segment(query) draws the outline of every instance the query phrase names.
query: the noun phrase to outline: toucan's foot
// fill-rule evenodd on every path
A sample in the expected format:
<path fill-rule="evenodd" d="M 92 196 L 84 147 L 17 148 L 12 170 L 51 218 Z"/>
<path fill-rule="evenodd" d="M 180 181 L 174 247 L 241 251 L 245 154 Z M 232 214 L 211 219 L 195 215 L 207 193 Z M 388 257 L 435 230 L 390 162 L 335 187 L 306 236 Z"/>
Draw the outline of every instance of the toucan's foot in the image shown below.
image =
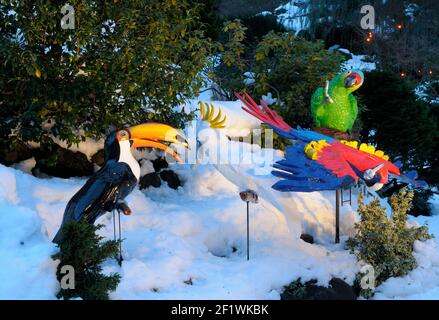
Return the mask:
<path fill-rule="evenodd" d="M 123 201 L 116 203 L 116 209 L 120 211 L 125 215 L 131 215 L 132 211 L 128 205 Z"/>

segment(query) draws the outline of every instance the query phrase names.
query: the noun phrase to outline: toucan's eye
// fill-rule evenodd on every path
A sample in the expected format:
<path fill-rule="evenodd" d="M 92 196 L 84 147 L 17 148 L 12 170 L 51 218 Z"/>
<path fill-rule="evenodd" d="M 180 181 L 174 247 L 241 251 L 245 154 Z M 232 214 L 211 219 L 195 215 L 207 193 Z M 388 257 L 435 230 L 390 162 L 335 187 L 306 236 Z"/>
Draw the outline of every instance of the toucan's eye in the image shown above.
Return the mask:
<path fill-rule="evenodd" d="M 128 139 L 128 135 L 129 136 L 127 131 L 123 130 L 121 130 L 120 132 L 119 130 L 118 137 L 119 141 L 123 141 Z"/>

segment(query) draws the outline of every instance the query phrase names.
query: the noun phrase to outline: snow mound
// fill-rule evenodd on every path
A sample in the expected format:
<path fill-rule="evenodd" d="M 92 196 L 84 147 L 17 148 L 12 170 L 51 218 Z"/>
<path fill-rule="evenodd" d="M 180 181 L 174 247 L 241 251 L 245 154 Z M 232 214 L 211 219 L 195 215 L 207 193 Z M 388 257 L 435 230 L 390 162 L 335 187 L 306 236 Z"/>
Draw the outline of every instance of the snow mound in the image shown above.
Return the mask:
<path fill-rule="evenodd" d="M 325 286 L 334 275 L 352 283 L 358 267 L 355 257 L 338 246 L 332 245 L 333 233 L 333 207 L 329 198 L 323 207 L 317 202 L 313 203 L 311 195 L 296 194 L 292 197 L 286 196 L 281 200 L 287 212 L 285 219 L 280 219 L 274 208 L 262 204 L 252 205 L 250 209 L 250 261 L 246 261 L 246 207 L 238 195 L 238 188 L 222 176 L 213 165 L 176 165 L 172 167 L 185 179 L 185 185 L 176 190 L 171 189 L 164 185 L 159 189 L 149 188 L 143 192 L 136 190 L 126 199 L 133 211 L 132 216 L 122 218 L 124 263 L 120 269 L 115 261 L 108 261 L 105 266 L 105 272 L 118 271 L 123 277 L 117 290 L 111 295 L 115 299 L 214 299 L 278 299 L 283 286 L 298 277 L 307 280 L 315 278 Z M 57 251 L 51 240 L 60 225 L 66 203 L 80 187 L 84 183 L 84 179 L 39 179 L 14 169 L 0 166 L 0 181 L 7 179 L 16 181 L 16 198 L 2 194 L 0 206 L 0 253 L 2 257 L 0 272 L 0 297 L 24 299 L 54 299 L 58 288 L 55 276 L 56 263 L 49 257 Z M 100 234 L 111 240 L 113 236 L 111 214 L 106 214 L 96 222 L 105 225 Z M 310 245 L 297 238 L 302 230 L 314 235 L 317 244 Z M 294 226 L 296 230 L 293 236 L 288 225 Z M 348 215 L 353 214 L 350 208 Z"/>
<path fill-rule="evenodd" d="M 346 61 L 342 64 L 342 70 L 346 70 L 357 69 L 363 71 L 372 71 L 376 69 L 376 64 L 373 62 L 367 62 L 368 56 L 366 55 L 356 55 L 352 54 L 352 58 Z"/>

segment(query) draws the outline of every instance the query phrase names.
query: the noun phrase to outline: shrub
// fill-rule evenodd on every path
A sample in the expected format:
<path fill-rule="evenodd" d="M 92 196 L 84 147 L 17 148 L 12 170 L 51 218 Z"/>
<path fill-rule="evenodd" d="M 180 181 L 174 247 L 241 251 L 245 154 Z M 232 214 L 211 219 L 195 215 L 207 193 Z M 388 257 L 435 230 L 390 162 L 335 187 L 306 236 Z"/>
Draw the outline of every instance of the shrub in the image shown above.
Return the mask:
<path fill-rule="evenodd" d="M 282 33 L 287 31 L 284 26 L 277 21 L 277 17 L 274 15 L 259 15 L 255 16 L 251 16 L 242 18 L 242 24 L 247 28 L 246 33 L 246 41 L 249 45 L 256 44 L 260 42 L 264 36 L 270 32 Z"/>
<path fill-rule="evenodd" d="M 339 70 L 343 57 L 339 52 L 327 52 L 322 41 L 309 41 L 303 38 L 297 37 L 291 32 L 282 33 L 268 32 L 255 47 L 248 47 L 240 48 L 241 55 L 229 63 L 230 59 L 223 58 L 221 62 L 212 72 L 213 79 L 221 88 L 226 98 L 233 97 L 234 91 L 244 88 L 257 99 L 269 92 L 278 100 L 271 106 L 292 126 L 299 125 L 310 128 L 313 124 L 310 111 L 310 97 L 316 88 L 324 85 L 325 80 L 332 78 Z M 233 27 L 240 30 L 240 34 L 245 35 L 246 28 L 237 23 Z M 253 82 L 246 79 L 248 74 L 253 74 Z M 238 43 L 242 43 L 243 39 L 239 39 Z M 239 60 L 239 64 L 234 62 Z"/>
<path fill-rule="evenodd" d="M 325 80 L 331 79 L 339 70 L 343 57 L 339 52 L 329 52 L 325 49 L 323 41 L 309 41 L 302 38 L 296 38 L 292 32 L 279 34 L 270 31 L 255 48 L 254 57 L 256 63 L 255 70 L 255 76 L 256 82 L 254 86 L 255 93 L 260 96 L 272 91 L 274 97 L 278 98 L 278 102 L 272 106 L 283 117 L 286 122 L 292 126 L 299 125 L 310 128 L 313 124 L 310 111 L 310 98 L 315 89 L 324 85 Z"/>
<path fill-rule="evenodd" d="M 199 19 L 200 15 L 201 1 L 129 0 L 122 5 L 117 1 L 94 1 L 74 0 L 69 2 L 75 10 L 75 29 L 63 30 L 60 24 L 62 16 L 60 12 L 64 3 L 41 0 L 24 0 L 20 1 L 0 1 L 0 115 L 1 139 L 12 133 L 25 141 L 41 141 L 51 134 L 69 142 L 78 142 L 86 136 L 97 137 L 112 127 L 118 128 L 148 120 L 166 122 L 179 127 L 193 116 L 176 111 L 175 107 L 194 94 L 200 88 L 202 79 L 199 74 L 206 62 L 211 43 L 205 36 Z"/>
<path fill-rule="evenodd" d="M 437 122 L 439 118 L 439 109 L 418 100 L 410 83 L 405 79 L 391 73 L 379 71 L 365 73 L 365 81 L 363 85 L 358 91 L 362 98 L 362 102 L 368 107 L 361 115 L 362 125 L 361 140 L 378 146 L 393 158 L 400 157 L 404 170 L 413 168 L 417 169 L 421 178 L 432 184 L 439 184 L 439 166 L 437 166 L 439 155 L 438 147 L 439 133 Z"/>
<path fill-rule="evenodd" d="M 428 230 L 426 226 L 415 228 L 406 226 L 407 219 L 407 212 L 411 209 L 414 193 L 403 188 L 399 193 L 393 195 L 390 199 L 392 210 L 390 218 L 387 217 L 385 208 L 381 207 L 378 198 L 376 198 L 368 204 L 364 204 L 361 193 L 358 200 L 358 212 L 360 216 L 360 222 L 355 225 L 356 231 L 356 235 L 347 241 L 347 245 L 350 250 L 357 255 L 358 259 L 370 265 L 374 268 L 375 276 L 375 285 L 378 286 L 387 279 L 391 277 L 400 277 L 406 275 L 417 266 L 416 260 L 413 256 L 413 245 L 416 240 L 422 240 L 430 239 L 432 236 L 428 234 Z M 361 289 L 360 294 L 366 297 L 372 296 L 373 292 L 368 289 L 365 290 Z M 357 274 L 357 282 L 363 275 Z"/>
<path fill-rule="evenodd" d="M 306 286 L 302 283 L 300 278 L 298 279 L 291 282 L 291 283 L 284 287 L 284 289 L 281 295 L 281 299 L 284 300 L 288 299 L 289 300 L 302 300 L 306 299 Z"/>
<path fill-rule="evenodd" d="M 64 226 L 62 232 L 62 238 L 58 246 L 60 251 L 52 257 L 60 260 L 57 270 L 57 278 L 59 282 L 66 274 L 60 273 L 62 266 L 69 265 L 74 268 L 75 276 L 75 289 L 60 289 L 57 295 L 58 300 L 59 298 L 70 299 L 79 297 L 85 300 L 105 300 L 109 299 L 109 292 L 114 291 L 120 281 L 120 275 L 116 274 L 106 275 L 102 274 L 102 263 L 107 259 L 113 257 L 118 253 L 119 247 L 119 241 L 112 240 L 100 243 L 103 238 L 94 233 L 103 226 L 101 225 L 96 226 L 83 221 L 77 222 L 73 221 Z"/>

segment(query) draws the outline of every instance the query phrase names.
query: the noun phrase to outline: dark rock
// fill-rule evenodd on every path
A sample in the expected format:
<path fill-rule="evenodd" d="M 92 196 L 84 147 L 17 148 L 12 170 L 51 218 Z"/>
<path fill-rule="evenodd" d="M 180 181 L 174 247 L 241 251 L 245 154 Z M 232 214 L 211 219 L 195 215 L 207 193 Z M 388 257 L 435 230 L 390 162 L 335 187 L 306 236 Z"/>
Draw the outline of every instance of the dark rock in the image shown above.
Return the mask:
<path fill-rule="evenodd" d="M 33 156 L 32 151 L 25 143 L 19 140 L 4 142 L 0 143 L 0 163 L 8 166 L 30 158 Z"/>
<path fill-rule="evenodd" d="M 315 243 L 314 242 L 313 236 L 312 236 L 308 234 L 301 234 L 300 239 L 301 239 L 306 242 L 311 244 Z"/>
<path fill-rule="evenodd" d="M 166 181 L 169 187 L 173 189 L 177 189 L 178 187 L 182 185 L 180 180 L 177 174 L 171 170 L 164 170 L 160 172 L 160 176 L 162 180 Z"/>
<path fill-rule="evenodd" d="M 300 279 L 295 281 L 285 288 L 281 295 L 281 300 L 356 300 L 357 297 L 354 288 L 341 279 L 337 278 L 332 278 L 329 283 L 329 287 L 325 287 L 316 285 L 317 281 L 315 280 L 308 281 L 307 283 L 303 284 L 300 283 Z"/>
<path fill-rule="evenodd" d="M 168 168 L 168 164 L 164 157 L 160 158 L 158 158 L 154 160 L 151 161 L 153 165 L 155 171 L 158 172 L 162 169 Z"/>
<path fill-rule="evenodd" d="M 42 147 L 34 151 L 34 155 L 36 162 L 33 172 L 34 170 L 53 176 L 64 178 L 68 178 L 76 176 L 88 176 L 93 174 L 93 165 L 82 152 L 76 152 L 63 148 L 56 144 L 51 144 L 50 146 Z"/>
<path fill-rule="evenodd" d="M 140 190 L 147 188 L 151 186 L 157 188 L 161 186 L 161 180 L 159 174 L 160 173 L 154 172 L 150 173 L 149 173 L 143 176 L 139 179 L 139 186 Z"/>
<path fill-rule="evenodd" d="M 91 159 L 93 163 L 95 163 L 97 165 L 102 167 L 104 164 L 104 151 L 105 150 L 101 149 L 94 154 Z"/>

